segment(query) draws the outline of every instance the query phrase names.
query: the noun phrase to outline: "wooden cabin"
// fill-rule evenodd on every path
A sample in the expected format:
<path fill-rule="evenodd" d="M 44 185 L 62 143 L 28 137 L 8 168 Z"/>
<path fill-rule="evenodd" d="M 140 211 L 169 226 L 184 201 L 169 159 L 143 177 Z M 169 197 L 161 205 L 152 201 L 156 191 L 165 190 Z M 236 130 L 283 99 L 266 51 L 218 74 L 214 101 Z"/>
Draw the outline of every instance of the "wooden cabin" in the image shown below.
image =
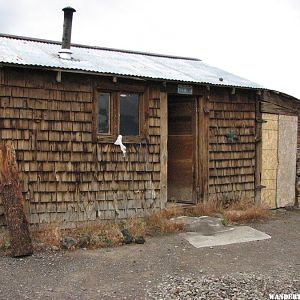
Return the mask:
<path fill-rule="evenodd" d="M 143 216 L 153 210 L 165 208 L 168 202 L 194 204 L 204 201 L 221 201 L 225 203 L 242 199 L 251 199 L 256 202 L 265 204 L 272 208 L 294 205 L 296 200 L 296 167 L 298 119 L 300 108 L 299 100 L 288 95 L 267 89 L 252 82 L 208 65 L 197 59 L 76 45 L 61 54 L 61 43 L 1 34 L 0 39 L 0 138 L 2 142 L 11 142 L 15 149 L 29 221 L 35 225 L 54 223 L 64 226 L 75 226 L 80 222 L 128 218 L 134 216 Z M 127 151 L 124 156 L 119 146 L 114 144 L 120 134 Z M 0 205 L 0 220 L 4 223 L 3 212 Z"/>

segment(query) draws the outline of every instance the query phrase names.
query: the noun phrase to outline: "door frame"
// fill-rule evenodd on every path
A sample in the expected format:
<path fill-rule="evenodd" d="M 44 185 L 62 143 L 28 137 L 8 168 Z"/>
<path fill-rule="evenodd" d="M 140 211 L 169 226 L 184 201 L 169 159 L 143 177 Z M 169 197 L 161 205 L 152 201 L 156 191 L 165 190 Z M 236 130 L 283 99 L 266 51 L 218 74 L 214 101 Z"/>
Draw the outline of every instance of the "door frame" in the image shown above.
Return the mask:
<path fill-rule="evenodd" d="M 192 198 L 192 204 L 196 204 L 200 202 L 207 201 L 209 192 L 209 90 L 203 92 L 203 95 L 181 95 L 174 93 L 166 93 L 165 99 L 166 103 L 165 106 L 167 106 L 168 108 L 169 98 L 173 96 L 177 96 L 190 97 L 194 99 L 195 111 L 194 117 L 195 119 L 193 129 L 194 142 L 193 145 L 193 175 Z M 166 128 L 168 128 L 168 118 L 169 113 L 167 107 L 165 110 L 167 114 L 166 119 Z M 166 197 L 167 199 L 168 181 L 166 177 Z M 166 158 L 167 168 L 168 170 L 168 158 Z M 168 136 L 168 129 L 164 135 Z M 165 150 L 166 152 L 168 148 L 166 144 Z"/>
<path fill-rule="evenodd" d="M 210 108 L 209 99 L 210 89 L 204 90 L 203 95 L 197 97 L 197 132 L 196 136 L 197 144 L 197 170 L 196 183 L 197 181 L 196 190 L 196 203 L 208 201 L 209 197 L 209 136 L 210 114 Z"/>
<path fill-rule="evenodd" d="M 181 200 L 183 201 L 178 200 L 175 202 L 181 203 L 192 204 L 196 204 L 197 200 L 196 187 L 196 182 L 198 170 L 197 169 L 197 144 L 198 146 L 196 135 L 197 137 L 197 97 L 193 95 L 169 94 L 167 100 L 168 104 L 168 129 L 169 127 L 169 105 L 172 99 L 174 103 L 178 102 L 180 105 L 186 103 L 191 103 L 191 123 L 192 129 L 191 127 L 192 149 L 192 154 L 191 161 L 192 159 L 191 170 L 191 184 L 187 187 L 191 187 L 190 200 Z M 169 168 L 170 156 L 168 152 L 168 175 L 169 173 Z M 168 144 L 170 136 L 168 131 Z M 167 145 L 167 149 L 169 149 L 169 145 Z M 174 173 L 177 171 L 175 169 Z"/>

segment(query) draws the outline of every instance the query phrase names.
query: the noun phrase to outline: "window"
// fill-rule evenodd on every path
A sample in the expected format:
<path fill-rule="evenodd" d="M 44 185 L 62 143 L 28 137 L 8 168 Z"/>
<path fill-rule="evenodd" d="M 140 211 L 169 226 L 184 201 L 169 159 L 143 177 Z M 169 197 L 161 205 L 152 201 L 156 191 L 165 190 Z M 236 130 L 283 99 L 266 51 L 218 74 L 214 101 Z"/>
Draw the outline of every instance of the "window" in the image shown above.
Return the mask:
<path fill-rule="evenodd" d="M 139 94 L 122 93 L 119 95 L 120 107 L 120 118 L 119 133 L 124 136 L 138 136 L 140 132 L 139 123 Z"/>
<path fill-rule="evenodd" d="M 98 91 L 97 95 L 95 119 L 94 123 L 95 129 L 95 139 L 99 141 L 108 142 L 113 142 L 120 133 L 122 135 L 125 142 L 140 142 L 145 136 L 144 127 L 144 97 L 143 92 L 139 90 L 134 92 L 122 91 L 121 89 L 116 91 L 107 89 Z"/>

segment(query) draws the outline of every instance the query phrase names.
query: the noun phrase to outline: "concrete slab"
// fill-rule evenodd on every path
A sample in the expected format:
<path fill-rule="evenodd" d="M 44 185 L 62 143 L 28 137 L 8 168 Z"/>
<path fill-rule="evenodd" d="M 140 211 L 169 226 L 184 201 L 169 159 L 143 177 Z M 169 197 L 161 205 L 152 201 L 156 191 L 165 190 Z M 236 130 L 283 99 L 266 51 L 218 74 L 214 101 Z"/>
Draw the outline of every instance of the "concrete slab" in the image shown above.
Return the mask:
<path fill-rule="evenodd" d="M 197 217 L 183 216 L 182 216 L 171 219 L 174 222 L 179 223 L 184 225 L 184 227 L 185 231 L 190 232 L 197 232 L 202 234 L 203 235 L 208 236 L 223 232 L 229 231 L 233 229 L 233 227 L 229 226 L 224 226 L 224 225 L 221 218 L 205 216 Z"/>
<path fill-rule="evenodd" d="M 237 226 L 233 227 L 229 227 L 227 231 L 218 232 L 212 235 L 206 235 L 200 232 L 190 232 L 179 234 L 196 248 L 210 247 L 240 243 L 270 239 L 271 236 L 248 226 Z"/>

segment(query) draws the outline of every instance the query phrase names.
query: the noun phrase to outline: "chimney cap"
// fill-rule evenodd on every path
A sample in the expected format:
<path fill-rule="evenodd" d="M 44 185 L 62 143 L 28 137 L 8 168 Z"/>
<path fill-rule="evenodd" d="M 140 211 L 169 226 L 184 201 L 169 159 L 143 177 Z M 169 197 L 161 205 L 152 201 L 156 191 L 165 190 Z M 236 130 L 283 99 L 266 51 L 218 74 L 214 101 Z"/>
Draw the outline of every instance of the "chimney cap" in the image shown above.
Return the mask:
<path fill-rule="evenodd" d="M 67 12 L 72 12 L 73 13 L 77 11 L 73 8 L 69 6 L 64 8 L 63 7 L 62 11 Z"/>

